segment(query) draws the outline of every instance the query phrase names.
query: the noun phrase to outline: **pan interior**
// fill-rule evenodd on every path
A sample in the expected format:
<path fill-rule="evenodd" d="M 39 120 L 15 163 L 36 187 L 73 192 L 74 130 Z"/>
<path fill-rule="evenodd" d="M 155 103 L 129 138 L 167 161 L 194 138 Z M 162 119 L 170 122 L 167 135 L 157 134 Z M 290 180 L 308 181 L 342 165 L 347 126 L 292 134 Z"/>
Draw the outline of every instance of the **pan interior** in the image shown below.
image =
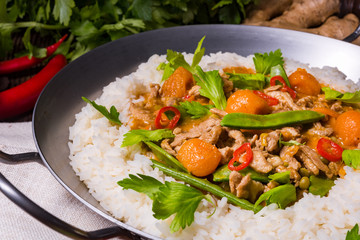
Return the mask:
<path fill-rule="evenodd" d="M 87 188 L 79 179 L 69 164 L 69 152 L 68 145 L 69 127 L 75 123 L 75 116 L 85 104 L 80 97 L 85 96 L 94 100 L 100 96 L 102 88 L 119 77 L 127 75 L 135 70 L 140 63 L 147 61 L 152 54 L 166 54 L 166 50 L 170 49 L 181 52 L 193 53 L 201 37 L 206 36 L 203 45 L 206 49 L 206 54 L 217 52 L 234 52 L 244 56 L 258 52 L 262 53 L 281 49 L 284 57 L 291 58 L 316 67 L 328 66 L 335 67 L 342 71 L 351 79 L 356 81 L 360 75 L 360 69 L 357 65 L 360 60 L 360 47 L 340 41 L 315 35 L 293 31 L 253 26 L 231 25 L 197 25 L 156 30 L 125 37 L 99 47 L 75 60 L 56 75 L 46 87 L 39 98 L 33 116 L 33 128 L 35 141 L 45 164 L 57 180 L 69 191 L 82 202 L 98 213 L 112 221 L 131 230 L 136 231 L 130 227 L 111 217 L 89 193 Z"/>

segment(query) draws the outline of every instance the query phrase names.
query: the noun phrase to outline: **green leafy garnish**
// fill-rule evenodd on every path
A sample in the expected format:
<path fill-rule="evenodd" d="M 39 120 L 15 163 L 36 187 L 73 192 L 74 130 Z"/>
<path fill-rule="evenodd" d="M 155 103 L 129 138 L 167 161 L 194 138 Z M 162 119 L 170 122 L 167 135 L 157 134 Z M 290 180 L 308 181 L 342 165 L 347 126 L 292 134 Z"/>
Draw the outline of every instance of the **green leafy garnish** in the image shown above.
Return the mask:
<path fill-rule="evenodd" d="M 311 175 L 310 178 L 310 183 L 309 192 L 315 195 L 325 196 L 334 185 L 334 181 L 330 179 L 325 179 Z"/>
<path fill-rule="evenodd" d="M 260 90 L 264 89 L 267 83 L 266 79 L 264 74 L 259 73 L 255 74 L 248 74 L 230 73 L 225 73 L 230 76 L 228 80 L 232 81 L 235 88 L 244 89 L 256 90 Z"/>
<path fill-rule="evenodd" d="M 136 130 L 131 130 L 128 132 L 124 134 L 124 138 L 121 147 L 131 146 L 132 145 L 145 141 L 152 141 L 156 142 L 162 139 L 167 138 L 172 138 L 175 136 L 174 135 L 170 129 L 162 129 L 152 130 L 138 129 L 134 129 Z"/>
<path fill-rule="evenodd" d="M 261 202 L 266 201 L 266 205 L 273 204 L 271 203 L 275 203 L 280 207 L 278 208 L 284 209 L 291 203 L 296 201 L 296 187 L 291 184 L 284 184 L 286 185 L 281 185 L 270 190 L 262 194 L 255 203 L 253 207 L 257 207 Z"/>
<path fill-rule="evenodd" d="M 119 119 L 119 113 L 115 107 L 116 106 L 111 106 L 110 111 L 107 110 L 105 106 L 99 105 L 94 102 L 96 101 L 92 101 L 86 98 L 87 97 L 82 97 L 82 99 L 86 102 L 90 104 L 104 116 L 111 122 L 120 125 L 122 125 L 121 121 Z"/>
<path fill-rule="evenodd" d="M 130 173 L 129 178 L 126 178 L 118 182 L 118 186 L 119 185 L 125 189 L 131 189 L 141 193 L 145 193 L 149 198 L 153 200 L 155 196 L 155 195 L 159 190 L 159 188 L 164 184 L 152 177 L 146 175 L 138 174 L 138 176 L 136 176 L 131 174 Z M 142 184 L 145 183 L 146 181 L 146 184 Z"/>
<path fill-rule="evenodd" d="M 200 66 L 196 66 L 196 73 L 194 76 L 197 85 L 201 87 L 199 91 L 201 95 L 208 98 L 214 103 L 215 107 L 221 110 L 224 110 L 227 104 L 225 95 L 223 89 L 223 81 L 220 76 L 218 71 L 216 70 L 205 72 L 202 70 Z"/>
<path fill-rule="evenodd" d="M 355 225 L 352 229 L 347 232 L 345 240 L 360 240 L 359 228 L 358 224 L 355 224 Z"/>
<path fill-rule="evenodd" d="M 286 172 L 281 172 L 273 174 L 268 176 L 268 178 L 281 184 L 285 184 L 290 183 L 290 171 L 284 171 Z"/>
<path fill-rule="evenodd" d="M 353 93 L 348 92 L 342 93 L 338 91 L 334 90 L 329 87 L 323 87 L 322 90 L 325 94 L 325 99 L 328 100 L 339 100 L 346 103 L 359 103 L 360 101 L 360 90 Z"/>
<path fill-rule="evenodd" d="M 118 182 L 118 185 L 126 189 L 132 189 L 138 192 L 147 194 L 153 201 L 152 209 L 154 213 L 154 217 L 157 219 L 166 219 L 175 214 L 173 221 L 171 223 L 170 228 L 172 233 L 191 225 L 194 220 L 194 214 L 198 206 L 202 199 L 207 199 L 209 202 L 209 196 L 205 195 L 200 191 L 192 187 L 180 183 L 167 181 L 163 184 L 157 180 L 149 176 L 138 174 L 140 176 L 129 175 L 130 178 L 124 179 Z"/>
<path fill-rule="evenodd" d="M 195 68 L 201 60 L 205 52 L 205 48 L 201 48 L 204 38 L 205 40 L 205 35 L 199 42 L 194 54 L 192 64 L 187 63 L 182 53 L 178 52 L 168 49 L 167 51 L 167 55 L 166 60 L 167 58 L 168 63 L 162 63 L 158 66 L 157 70 L 164 70 L 164 74 L 163 75 L 162 80 L 164 80 L 168 79 L 173 72 L 180 66 L 184 68 L 190 72 L 194 74 L 195 72 Z"/>
<path fill-rule="evenodd" d="M 192 69 L 194 69 L 200 62 L 205 52 L 205 48 L 202 48 L 202 44 L 205 38 L 205 35 L 199 42 L 197 47 L 194 53 L 193 60 L 191 66 Z"/>
<path fill-rule="evenodd" d="M 346 165 L 351 167 L 355 169 L 360 169 L 360 151 L 359 149 L 356 149 L 352 150 L 344 150 L 342 154 L 342 159 Z"/>
<path fill-rule="evenodd" d="M 281 50 L 280 49 L 276 50 L 277 51 L 262 54 L 260 53 L 255 53 L 253 59 L 253 60 L 255 67 L 257 73 L 261 73 L 265 75 L 269 74 L 271 70 L 271 68 L 277 65 L 283 65 L 284 63 Z"/>
<path fill-rule="evenodd" d="M 186 114 L 191 115 L 191 118 L 195 119 L 200 118 L 209 114 L 210 113 L 210 109 L 216 107 L 213 105 L 202 105 L 201 103 L 194 101 L 188 102 L 190 101 L 184 101 L 186 102 L 181 102 L 180 105 L 176 106 L 176 108 L 178 108 L 181 113 L 185 112 Z"/>

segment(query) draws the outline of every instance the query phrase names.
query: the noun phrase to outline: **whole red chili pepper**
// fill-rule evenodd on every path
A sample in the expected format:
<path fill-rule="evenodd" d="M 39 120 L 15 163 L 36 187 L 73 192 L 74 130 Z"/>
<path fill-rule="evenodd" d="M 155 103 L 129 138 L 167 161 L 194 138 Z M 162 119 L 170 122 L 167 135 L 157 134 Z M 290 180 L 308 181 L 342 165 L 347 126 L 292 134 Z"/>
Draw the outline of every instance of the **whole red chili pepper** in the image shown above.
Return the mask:
<path fill-rule="evenodd" d="M 252 151 L 250 143 L 246 143 L 242 145 L 233 153 L 233 158 L 229 161 L 228 166 L 228 168 L 232 171 L 237 171 L 241 170 L 245 168 L 250 164 L 253 159 L 253 151 Z M 244 161 L 239 165 L 238 166 L 234 166 L 234 164 L 237 160 L 238 163 L 241 156 L 245 151 Z"/>
<path fill-rule="evenodd" d="M 278 104 L 279 102 L 280 101 L 276 98 L 274 98 L 262 92 L 257 90 L 253 90 L 254 93 L 265 100 L 268 104 L 269 106 L 273 106 Z"/>
<path fill-rule="evenodd" d="M 332 141 L 328 139 L 324 138 L 320 138 L 318 141 L 317 146 L 317 150 L 320 155 L 329 161 L 336 162 L 341 160 L 342 158 L 342 154 L 343 150 L 339 145 Z"/>
<path fill-rule="evenodd" d="M 166 126 L 167 129 L 172 129 L 175 127 L 181 116 L 180 111 L 176 108 L 171 106 L 167 106 L 162 108 L 161 108 L 158 113 L 155 120 L 155 125 L 157 129 L 160 129 L 165 128 L 165 126 L 163 126 L 161 122 L 162 120 L 162 114 L 168 111 L 175 113 L 175 116 L 170 120 Z"/>
<path fill-rule="evenodd" d="M 271 86 L 275 86 L 276 85 L 276 81 L 280 82 L 281 84 L 282 82 L 283 88 L 282 86 L 281 91 L 286 92 L 288 92 L 293 99 L 297 98 L 296 97 L 296 95 L 295 91 L 288 86 L 287 85 L 284 80 L 283 77 L 282 77 L 278 75 L 279 76 L 275 76 L 270 79 L 270 84 Z"/>
<path fill-rule="evenodd" d="M 67 64 L 66 58 L 62 55 L 57 55 L 51 59 L 47 65 L 38 73 L 30 79 L 23 83 L 10 89 L 0 92 L 0 119 L 7 119 L 18 115 L 27 111 L 30 111 L 34 106 L 38 97 L 42 90 L 52 77 Z"/>
<path fill-rule="evenodd" d="M 56 43 L 46 48 L 47 52 L 46 57 L 42 58 L 31 57 L 25 56 L 13 59 L 0 62 L 0 74 L 7 74 L 27 69 L 41 62 L 53 54 L 60 45 L 66 38 L 68 34 L 66 34 Z"/>

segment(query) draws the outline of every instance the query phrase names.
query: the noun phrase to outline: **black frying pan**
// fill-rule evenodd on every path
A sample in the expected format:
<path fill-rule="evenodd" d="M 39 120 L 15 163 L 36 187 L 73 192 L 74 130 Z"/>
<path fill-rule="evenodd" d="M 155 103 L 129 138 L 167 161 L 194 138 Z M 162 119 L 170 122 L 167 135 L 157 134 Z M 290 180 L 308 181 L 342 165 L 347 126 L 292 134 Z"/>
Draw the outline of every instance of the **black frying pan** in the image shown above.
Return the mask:
<path fill-rule="evenodd" d="M 69 164 L 68 133 L 69 126 L 73 125 L 75 120 L 74 116 L 85 105 L 80 96 L 85 96 L 91 99 L 95 99 L 100 96 L 102 88 L 119 77 L 126 75 L 134 71 L 140 63 L 145 62 L 152 54 L 166 54 L 167 48 L 182 52 L 194 52 L 198 41 L 206 34 L 204 45 L 207 54 L 214 52 L 223 51 L 235 52 L 245 56 L 258 52 L 269 52 L 280 48 L 284 56 L 318 67 L 326 65 L 336 67 L 345 73 L 348 77 L 357 81 L 360 76 L 360 47 L 341 41 L 302 32 L 262 27 L 237 25 L 198 25 L 193 26 L 177 27 L 151 31 L 126 37 L 99 47 L 82 56 L 68 65 L 51 80 L 40 96 L 36 105 L 33 116 L 33 133 L 39 154 L 44 164 L 58 181 L 73 195 L 91 209 L 114 223 L 114 227 L 91 232 L 85 232 L 67 224 L 47 213 L 29 200 L 19 192 L 0 174 L 0 190 L 17 204 L 39 220 L 58 231 L 72 238 L 85 238 L 96 239 L 122 235 L 127 235 L 133 238 L 139 237 L 155 239 L 155 237 L 127 225 L 109 215 L 89 193 L 87 188 L 77 177 Z M 9 161 L 14 160 L 15 156 L 3 155 Z"/>

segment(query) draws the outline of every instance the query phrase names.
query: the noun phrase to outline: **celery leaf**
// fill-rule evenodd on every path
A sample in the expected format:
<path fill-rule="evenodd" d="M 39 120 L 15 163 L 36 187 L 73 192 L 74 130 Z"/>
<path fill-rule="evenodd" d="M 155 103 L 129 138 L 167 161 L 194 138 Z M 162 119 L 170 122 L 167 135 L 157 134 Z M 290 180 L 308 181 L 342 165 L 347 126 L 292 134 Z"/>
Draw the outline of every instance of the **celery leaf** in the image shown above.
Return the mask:
<path fill-rule="evenodd" d="M 273 203 L 276 203 L 281 209 L 285 209 L 289 204 L 296 201 L 296 189 L 293 185 L 289 183 L 290 184 L 281 185 L 270 190 L 262 194 L 254 204 L 254 208 L 256 208 L 261 202 L 266 201 L 266 204 L 269 205 Z"/>
<path fill-rule="evenodd" d="M 253 60 L 255 67 L 257 73 L 261 73 L 265 75 L 269 74 L 271 70 L 271 68 L 277 65 L 283 65 L 284 63 L 281 50 L 277 49 L 276 51 L 262 54 L 260 53 L 255 53 L 253 59 Z"/>
<path fill-rule="evenodd" d="M 360 240 L 359 228 L 358 224 L 355 224 L 355 225 L 352 229 L 347 232 L 345 240 Z"/>
<path fill-rule="evenodd" d="M 171 232 L 176 232 L 191 225 L 194 220 L 194 214 L 198 206 L 202 199 L 206 199 L 206 196 L 200 191 L 192 187 L 176 182 L 170 182 L 166 181 L 164 184 L 152 177 L 139 174 L 139 177 L 132 175 L 128 176 L 131 178 L 124 179 L 118 182 L 118 185 L 126 189 L 132 189 L 138 192 L 143 193 L 150 197 L 153 201 L 152 209 L 154 213 L 154 217 L 157 219 L 166 219 L 175 214 L 175 216 L 171 223 L 170 228 Z"/>
<path fill-rule="evenodd" d="M 223 81 L 220 76 L 218 71 L 216 70 L 205 72 L 202 70 L 200 66 L 196 66 L 196 73 L 194 76 L 197 86 L 198 84 L 201 88 L 199 91 L 201 95 L 208 98 L 214 103 L 215 107 L 221 110 L 225 109 L 227 103 L 225 95 L 223 89 Z"/>
<path fill-rule="evenodd" d="M 325 99 L 328 100 L 339 100 L 346 103 L 359 103 L 360 101 L 360 90 L 353 93 L 348 92 L 342 93 L 332 89 L 328 87 L 323 87 L 322 90 L 325 94 Z"/>
<path fill-rule="evenodd" d="M 166 129 L 149 130 L 141 129 L 136 129 L 128 132 L 124 134 L 124 138 L 121 147 L 124 147 L 133 145 L 139 143 L 143 141 L 152 141 L 156 142 L 162 139 L 167 138 L 173 138 L 174 136 L 171 129 Z"/>
<path fill-rule="evenodd" d="M 190 101 L 184 101 L 186 102 L 181 102 L 179 106 L 176 106 L 176 108 L 178 108 L 180 112 L 186 112 L 186 114 L 191 115 L 191 118 L 196 119 L 205 116 L 210 113 L 209 109 L 216 107 L 213 105 L 202 105 L 201 103 L 194 101 L 188 102 Z"/>
<path fill-rule="evenodd" d="M 82 97 L 82 99 L 86 102 L 90 104 L 104 116 L 111 122 L 120 125 L 122 125 L 121 121 L 119 119 L 119 113 L 116 109 L 115 106 L 111 106 L 110 111 L 107 110 L 105 106 L 99 105 L 94 102 L 96 101 L 92 101 L 86 98 L 87 97 Z"/>

